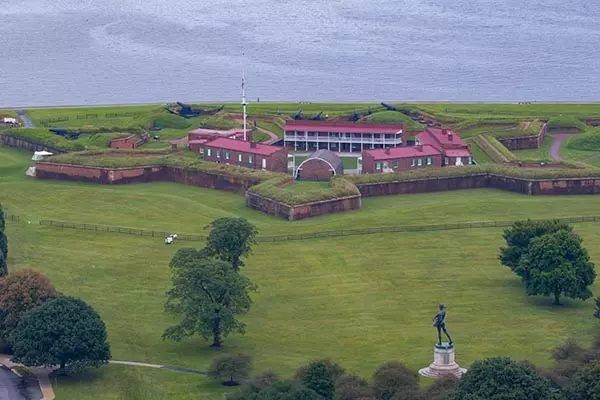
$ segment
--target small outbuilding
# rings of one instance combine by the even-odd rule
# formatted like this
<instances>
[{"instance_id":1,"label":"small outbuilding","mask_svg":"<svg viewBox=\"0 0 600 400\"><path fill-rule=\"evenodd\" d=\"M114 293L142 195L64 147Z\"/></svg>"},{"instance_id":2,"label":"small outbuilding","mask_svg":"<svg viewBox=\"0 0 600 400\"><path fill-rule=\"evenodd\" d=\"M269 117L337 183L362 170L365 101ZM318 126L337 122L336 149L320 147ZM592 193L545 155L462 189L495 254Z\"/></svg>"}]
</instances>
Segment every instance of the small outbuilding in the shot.
<instances>
[{"instance_id":1,"label":"small outbuilding","mask_svg":"<svg viewBox=\"0 0 600 400\"><path fill-rule=\"evenodd\" d=\"M296 170L295 178L299 180L323 181L327 181L334 175L343 175L343 168L342 161L338 155L331 151L322 149L310 154L308 158L301 163Z\"/></svg>"}]
</instances>

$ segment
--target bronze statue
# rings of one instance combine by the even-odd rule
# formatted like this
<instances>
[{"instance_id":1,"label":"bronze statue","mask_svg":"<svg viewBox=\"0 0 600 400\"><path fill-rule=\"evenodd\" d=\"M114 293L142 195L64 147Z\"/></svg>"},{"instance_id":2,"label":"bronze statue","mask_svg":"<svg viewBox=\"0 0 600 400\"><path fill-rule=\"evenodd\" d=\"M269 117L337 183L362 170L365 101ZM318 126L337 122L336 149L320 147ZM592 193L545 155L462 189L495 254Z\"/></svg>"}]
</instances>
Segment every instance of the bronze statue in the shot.
<instances>
[{"instance_id":1,"label":"bronze statue","mask_svg":"<svg viewBox=\"0 0 600 400\"><path fill-rule=\"evenodd\" d=\"M446 329L445 325L445 321L446 313L444 305L440 303L439 307L439 311L434 318L433 322L433 326L437 328L438 336L438 346L442 346L441 332L442 330L447 337L449 341L449 345L452 346L453 344L452 340Z\"/></svg>"}]
</instances>

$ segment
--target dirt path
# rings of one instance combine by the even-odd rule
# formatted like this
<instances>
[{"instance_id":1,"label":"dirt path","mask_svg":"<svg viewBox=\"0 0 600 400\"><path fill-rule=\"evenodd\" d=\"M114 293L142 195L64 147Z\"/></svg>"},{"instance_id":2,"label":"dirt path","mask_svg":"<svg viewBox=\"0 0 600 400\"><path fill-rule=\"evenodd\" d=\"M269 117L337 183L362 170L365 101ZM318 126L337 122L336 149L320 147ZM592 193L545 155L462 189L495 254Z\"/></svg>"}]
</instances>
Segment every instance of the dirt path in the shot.
<instances>
[{"instance_id":1,"label":"dirt path","mask_svg":"<svg viewBox=\"0 0 600 400\"><path fill-rule=\"evenodd\" d=\"M14 110L14 111L23 122L25 128L34 128L35 126L32 121L29 117L25 112L25 110Z\"/></svg>"},{"instance_id":2,"label":"dirt path","mask_svg":"<svg viewBox=\"0 0 600 400\"><path fill-rule=\"evenodd\" d=\"M148 368L163 369L172 371L181 372L199 375L207 376L208 374L207 372L201 371L185 368L155 364L130 361L126 361L110 360L109 363L111 364L133 366L144 367Z\"/></svg>"},{"instance_id":3,"label":"dirt path","mask_svg":"<svg viewBox=\"0 0 600 400\"><path fill-rule=\"evenodd\" d=\"M569 134L557 134L551 136L555 139L553 139L549 152L550 157L554 160L560 161L564 159L560 156L560 150L561 146L565 139L573 135Z\"/></svg>"},{"instance_id":4,"label":"dirt path","mask_svg":"<svg viewBox=\"0 0 600 400\"><path fill-rule=\"evenodd\" d=\"M257 125L257 129L261 132L265 133L266 134L271 138L263 143L270 144L271 144L279 140L279 138L275 133L261 127L258 127Z\"/></svg>"}]
</instances>

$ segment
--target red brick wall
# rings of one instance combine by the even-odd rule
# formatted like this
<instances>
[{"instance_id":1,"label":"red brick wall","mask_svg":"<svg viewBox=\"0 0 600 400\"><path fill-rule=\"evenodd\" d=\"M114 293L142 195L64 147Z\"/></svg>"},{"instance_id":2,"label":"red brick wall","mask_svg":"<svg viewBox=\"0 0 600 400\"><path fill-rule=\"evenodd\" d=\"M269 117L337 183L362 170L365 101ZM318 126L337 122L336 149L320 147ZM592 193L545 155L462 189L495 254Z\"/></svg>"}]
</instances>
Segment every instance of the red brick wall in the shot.
<instances>
[{"instance_id":1,"label":"red brick wall","mask_svg":"<svg viewBox=\"0 0 600 400\"><path fill-rule=\"evenodd\" d=\"M311 159L302 163L300 168L298 170L298 178L304 180L327 181L333 176L334 176L334 172L331 167L328 163L320 159Z\"/></svg>"},{"instance_id":2,"label":"red brick wall","mask_svg":"<svg viewBox=\"0 0 600 400\"><path fill-rule=\"evenodd\" d=\"M283 148L269 155L261 155L218 148L210 146L208 143L201 146L204 150L204 159L208 161L239 166L254 169L262 169L262 160L266 158L267 162L266 169L275 172L287 173L287 150ZM248 163L248 157L252 155L252 163ZM211 156L207 155L207 149L211 149ZM242 157L242 161L240 162L238 157L241 153ZM220 158L217 158L217 151L220 151ZM226 152L229 152L229 159L226 158Z\"/></svg>"},{"instance_id":3,"label":"red brick wall","mask_svg":"<svg viewBox=\"0 0 600 400\"><path fill-rule=\"evenodd\" d=\"M437 167L442 167L442 155L421 156L417 156L409 158L402 158L396 159L398 162L398 168L394 168L394 159L376 161L367 152L363 152L363 160L362 173L380 173L383 171L376 169L376 162L387 162L389 168L391 168L396 171L406 171L415 169ZM432 165L426 165L426 158L432 158ZM423 160L422 165L419 167L417 160L419 158ZM411 166L411 159L415 159L415 166Z\"/></svg>"},{"instance_id":4,"label":"red brick wall","mask_svg":"<svg viewBox=\"0 0 600 400\"><path fill-rule=\"evenodd\" d=\"M547 131L546 124L544 124L538 135L522 137L508 138L502 138L498 137L497 140L503 144L506 148L510 150L533 149L541 147L544 141Z\"/></svg>"},{"instance_id":5,"label":"red brick wall","mask_svg":"<svg viewBox=\"0 0 600 400\"><path fill-rule=\"evenodd\" d=\"M288 220L296 220L334 213L360 209L361 207L361 196L354 196L343 198L312 203L296 206L289 206L271 199L263 197L251 192L246 192L246 207L253 209Z\"/></svg>"}]
</instances>

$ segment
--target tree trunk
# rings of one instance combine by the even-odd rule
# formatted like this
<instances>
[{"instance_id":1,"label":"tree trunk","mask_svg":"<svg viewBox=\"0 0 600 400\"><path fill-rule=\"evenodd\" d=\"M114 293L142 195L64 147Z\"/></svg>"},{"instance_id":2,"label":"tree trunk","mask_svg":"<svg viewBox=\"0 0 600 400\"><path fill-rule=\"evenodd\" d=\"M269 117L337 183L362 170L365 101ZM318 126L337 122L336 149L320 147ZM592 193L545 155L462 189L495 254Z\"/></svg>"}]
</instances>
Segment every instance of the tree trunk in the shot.
<instances>
[{"instance_id":1,"label":"tree trunk","mask_svg":"<svg viewBox=\"0 0 600 400\"><path fill-rule=\"evenodd\" d=\"M214 334L213 337L213 344L211 344L211 347L220 347L221 345L220 335L218 334Z\"/></svg>"},{"instance_id":2,"label":"tree trunk","mask_svg":"<svg viewBox=\"0 0 600 400\"><path fill-rule=\"evenodd\" d=\"M555 298L554 303L556 305L560 305L560 293L556 293L554 294Z\"/></svg>"},{"instance_id":3,"label":"tree trunk","mask_svg":"<svg viewBox=\"0 0 600 400\"><path fill-rule=\"evenodd\" d=\"M221 336L220 323L220 319L217 318L214 322L213 329L213 343L210 347L220 347L221 345L221 339L220 334Z\"/></svg>"},{"instance_id":4,"label":"tree trunk","mask_svg":"<svg viewBox=\"0 0 600 400\"><path fill-rule=\"evenodd\" d=\"M234 257L232 265L233 265L233 269L236 271L239 271L239 259L238 257Z\"/></svg>"}]
</instances>

